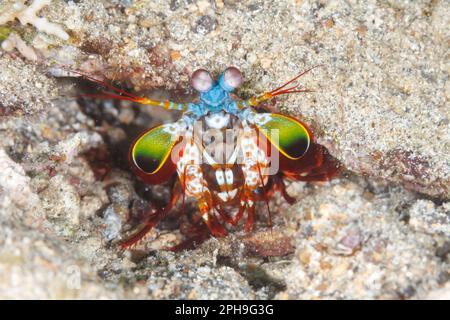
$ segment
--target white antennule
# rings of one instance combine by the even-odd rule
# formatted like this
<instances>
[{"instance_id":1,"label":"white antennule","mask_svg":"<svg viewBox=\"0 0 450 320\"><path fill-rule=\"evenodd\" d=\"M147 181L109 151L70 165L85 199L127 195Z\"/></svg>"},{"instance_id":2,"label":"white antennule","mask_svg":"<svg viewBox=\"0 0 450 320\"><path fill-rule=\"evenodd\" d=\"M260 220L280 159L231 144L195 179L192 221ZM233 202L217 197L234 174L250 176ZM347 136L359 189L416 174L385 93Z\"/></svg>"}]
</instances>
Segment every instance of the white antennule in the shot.
<instances>
[{"instance_id":1,"label":"white antennule","mask_svg":"<svg viewBox=\"0 0 450 320\"><path fill-rule=\"evenodd\" d=\"M217 113L212 113L205 116L205 121L208 127L214 129L220 129L218 130L225 128L229 125L230 119L230 114L221 111Z\"/></svg>"}]
</instances>

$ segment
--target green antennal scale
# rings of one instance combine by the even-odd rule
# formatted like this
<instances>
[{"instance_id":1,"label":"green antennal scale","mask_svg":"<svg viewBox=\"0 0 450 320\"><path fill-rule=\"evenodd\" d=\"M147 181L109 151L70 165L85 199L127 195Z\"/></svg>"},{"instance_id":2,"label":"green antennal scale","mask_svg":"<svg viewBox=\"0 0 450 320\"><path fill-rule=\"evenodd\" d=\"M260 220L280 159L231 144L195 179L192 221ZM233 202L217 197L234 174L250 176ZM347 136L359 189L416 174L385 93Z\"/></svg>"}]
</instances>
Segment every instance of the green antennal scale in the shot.
<instances>
[{"instance_id":1,"label":"green antennal scale","mask_svg":"<svg viewBox=\"0 0 450 320\"><path fill-rule=\"evenodd\" d=\"M134 144L131 150L131 154L133 162L140 170L147 174L155 174L160 170L171 155L171 151L180 138L179 134L177 134L173 124L165 124L153 128L141 135Z\"/></svg>"},{"instance_id":2,"label":"green antennal scale","mask_svg":"<svg viewBox=\"0 0 450 320\"><path fill-rule=\"evenodd\" d=\"M295 160L301 158L308 150L310 144L311 136L308 130L301 122L294 118L279 114L263 113L255 115L254 120L257 127L276 148L284 155L290 159Z\"/></svg>"}]
</instances>

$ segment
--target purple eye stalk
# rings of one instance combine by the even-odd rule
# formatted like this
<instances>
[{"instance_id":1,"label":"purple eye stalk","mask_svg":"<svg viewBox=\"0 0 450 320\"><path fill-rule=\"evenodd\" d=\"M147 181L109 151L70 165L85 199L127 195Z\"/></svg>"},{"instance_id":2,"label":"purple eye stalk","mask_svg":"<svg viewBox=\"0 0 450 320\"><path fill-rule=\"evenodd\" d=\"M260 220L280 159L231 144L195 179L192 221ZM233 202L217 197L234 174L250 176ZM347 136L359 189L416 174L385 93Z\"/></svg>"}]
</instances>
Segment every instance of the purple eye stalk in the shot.
<instances>
[{"instance_id":1,"label":"purple eye stalk","mask_svg":"<svg viewBox=\"0 0 450 320\"><path fill-rule=\"evenodd\" d=\"M199 69L194 72L191 77L191 84L194 89L201 93L204 93L210 91L214 85L218 86L222 89L228 92L232 92L234 90L239 87L243 80L242 74L238 68L234 67L229 67L219 76L218 83L219 84L215 84L213 78L207 70L203 69Z\"/></svg>"},{"instance_id":2,"label":"purple eye stalk","mask_svg":"<svg viewBox=\"0 0 450 320\"><path fill-rule=\"evenodd\" d=\"M210 74L207 70L203 69L198 69L192 74L191 79L191 84L194 89L201 93L208 92L212 87L214 82Z\"/></svg>"},{"instance_id":3,"label":"purple eye stalk","mask_svg":"<svg viewBox=\"0 0 450 320\"><path fill-rule=\"evenodd\" d=\"M242 82L243 77L240 71L240 70L235 67L228 67L221 75L219 78L219 86L226 91L230 92L234 90L239 87Z\"/></svg>"},{"instance_id":4,"label":"purple eye stalk","mask_svg":"<svg viewBox=\"0 0 450 320\"><path fill-rule=\"evenodd\" d=\"M232 109L237 110L237 103L230 98L230 93L240 86L243 78L241 72L235 67L228 67L219 77L217 81L215 81L207 70L203 69L196 70L191 77L191 84L194 89L200 93L200 98L202 106L206 110L213 112L218 112L222 110L227 110ZM198 110L194 110L195 113Z\"/></svg>"}]
</instances>

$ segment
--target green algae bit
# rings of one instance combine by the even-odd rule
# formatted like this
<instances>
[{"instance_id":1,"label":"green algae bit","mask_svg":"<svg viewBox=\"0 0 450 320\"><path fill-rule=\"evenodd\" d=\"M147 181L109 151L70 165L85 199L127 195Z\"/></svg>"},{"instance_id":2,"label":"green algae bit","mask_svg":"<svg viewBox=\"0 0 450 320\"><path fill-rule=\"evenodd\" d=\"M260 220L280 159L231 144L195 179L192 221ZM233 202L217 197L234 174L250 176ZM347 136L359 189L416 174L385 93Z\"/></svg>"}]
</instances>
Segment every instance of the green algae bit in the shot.
<instances>
[{"instance_id":1,"label":"green algae bit","mask_svg":"<svg viewBox=\"0 0 450 320\"><path fill-rule=\"evenodd\" d=\"M7 39L12 30L12 28L1 26L0 27L0 43L4 41L6 39Z\"/></svg>"}]
</instances>

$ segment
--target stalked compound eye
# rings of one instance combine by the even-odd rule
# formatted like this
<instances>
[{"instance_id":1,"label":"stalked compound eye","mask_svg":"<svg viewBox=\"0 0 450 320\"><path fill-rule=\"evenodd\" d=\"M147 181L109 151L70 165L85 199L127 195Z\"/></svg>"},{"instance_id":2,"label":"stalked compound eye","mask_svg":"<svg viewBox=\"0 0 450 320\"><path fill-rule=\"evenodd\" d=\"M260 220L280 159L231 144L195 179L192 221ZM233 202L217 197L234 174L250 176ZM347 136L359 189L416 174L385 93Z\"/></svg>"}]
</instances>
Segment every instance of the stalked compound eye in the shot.
<instances>
[{"instance_id":1,"label":"stalked compound eye","mask_svg":"<svg viewBox=\"0 0 450 320\"><path fill-rule=\"evenodd\" d=\"M220 78L219 81L220 84L223 89L230 92L239 87L242 82L243 77L240 71L240 70L235 67L228 67L223 73Z\"/></svg>"},{"instance_id":2,"label":"stalked compound eye","mask_svg":"<svg viewBox=\"0 0 450 320\"><path fill-rule=\"evenodd\" d=\"M210 74L207 70L203 69L198 69L192 74L191 79L191 84L194 89L200 92L208 92L211 88L213 84L213 80Z\"/></svg>"}]
</instances>

